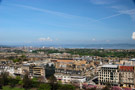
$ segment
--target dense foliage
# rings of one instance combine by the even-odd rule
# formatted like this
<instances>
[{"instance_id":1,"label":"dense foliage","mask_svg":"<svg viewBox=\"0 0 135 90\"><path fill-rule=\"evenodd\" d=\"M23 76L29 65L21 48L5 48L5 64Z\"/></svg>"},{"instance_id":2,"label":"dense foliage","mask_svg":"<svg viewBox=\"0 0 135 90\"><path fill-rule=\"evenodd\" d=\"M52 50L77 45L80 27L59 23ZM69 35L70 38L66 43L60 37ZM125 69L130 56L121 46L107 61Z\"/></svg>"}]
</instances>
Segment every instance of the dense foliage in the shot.
<instances>
[{"instance_id":1,"label":"dense foliage","mask_svg":"<svg viewBox=\"0 0 135 90\"><path fill-rule=\"evenodd\" d=\"M34 90L75 90L75 87L71 85L66 85L68 84L63 85L58 83L55 76L52 76L48 77L48 83L41 82L37 79L39 78L32 78L34 79L29 78L28 74L27 73L22 77L24 78L22 78L18 76L15 78L9 76L8 73L4 72L0 75L0 89L5 90L32 90L34 87Z\"/></svg>"},{"instance_id":2,"label":"dense foliage","mask_svg":"<svg viewBox=\"0 0 135 90\"><path fill-rule=\"evenodd\" d=\"M14 88L7 86L3 86L3 89L1 90L26 90L22 88L20 88L14 87Z\"/></svg>"},{"instance_id":3,"label":"dense foliage","mask_svg":"<svg viewBox=\"0 0 135 90\"><path fill-rule=\"evenodd\" d=\"M68 53L69 53L73 55L76 54L81 56L90 55L88 56L93 56L108 57L135 57L135 50L121 50L113 49L109 50L108 48L108 50L104 49L68 49L62 50L52 49L48 49L42 50L44 49L40 50L41 49L33 51L33 53L43 52L47 54L54 53L65 53L63 52Z\"/></svg>"},{"instance_id":4,"label":"dense foliage","mask_svg":"<svg viewBox=\"0 0 135 90\"><path fill-rule=\"evenodd\" d=\"M45 68L46 79L47 78L48 78L53 75L54 75L55 71L55 66L52 64L50 67L49 64L47 64Z\"/></svg>"}]
</instances>

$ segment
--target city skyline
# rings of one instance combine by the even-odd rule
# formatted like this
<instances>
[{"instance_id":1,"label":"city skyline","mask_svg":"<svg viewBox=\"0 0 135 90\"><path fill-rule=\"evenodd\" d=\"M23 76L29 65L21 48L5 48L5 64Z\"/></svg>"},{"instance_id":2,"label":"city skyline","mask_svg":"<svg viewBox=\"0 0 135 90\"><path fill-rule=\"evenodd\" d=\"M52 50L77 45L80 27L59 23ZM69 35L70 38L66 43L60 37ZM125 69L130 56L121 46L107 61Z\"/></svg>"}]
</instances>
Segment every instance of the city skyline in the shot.
<instances>
[{"instance_id":1,"label":"city skyline","mask_svg":"<svg viewBox=\"0 0 135 90\"><path fill-rule=\"evenodd\" d=\"M0 3L0 34L1 32L0 39L0 44L8 45L31 44L37 44L35 43L42 44L105 44L122 43L135 44L133 31L134 33L135 31L135 5L132 0L112 0L114 1L106 0L52 0L20 0L22 1L14 0L1 0Z\"/></svg>"}]
</instances>

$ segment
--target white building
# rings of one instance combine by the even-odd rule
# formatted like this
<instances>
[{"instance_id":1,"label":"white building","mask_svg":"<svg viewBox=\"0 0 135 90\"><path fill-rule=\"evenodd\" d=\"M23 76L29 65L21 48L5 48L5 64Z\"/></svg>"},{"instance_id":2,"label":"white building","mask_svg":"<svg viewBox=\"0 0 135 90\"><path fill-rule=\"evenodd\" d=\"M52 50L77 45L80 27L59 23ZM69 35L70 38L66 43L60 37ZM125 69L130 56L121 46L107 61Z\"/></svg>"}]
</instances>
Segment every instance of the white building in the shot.
<instances>
[{"instance_id":1,"label":"white building","mask_svg":"<svg viewBox=\"0 0 135 90\"><path fill-rule=\"evenodd\" d=\"M86 81L86 77L84 76L75 76L65 75L59 74L55 74L55 76L57 79L58 80L62 81L62 83L66 83L75 82L73 81L80 83L84 83Z\"/></svg>"},{"instance_id":2,"label":"white building","mask_svg":"<svg viewBox=\"0 0 135 90\"><path fill-rule=\"evenodd\" d=\"M103 65L99 71L98 74L98 82L100 85L104 85L108 84L117 85L119 84L119 78L118 65Z\"/></svg>"}]
</instances>

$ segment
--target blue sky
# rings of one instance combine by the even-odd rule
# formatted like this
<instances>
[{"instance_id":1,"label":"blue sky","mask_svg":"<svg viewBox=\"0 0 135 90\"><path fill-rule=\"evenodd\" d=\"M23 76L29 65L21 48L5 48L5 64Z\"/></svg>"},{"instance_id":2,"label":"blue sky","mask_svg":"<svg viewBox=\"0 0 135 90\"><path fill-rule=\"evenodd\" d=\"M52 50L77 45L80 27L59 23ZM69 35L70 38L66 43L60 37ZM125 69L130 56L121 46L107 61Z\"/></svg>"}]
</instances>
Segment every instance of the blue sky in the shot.
<instances>
[{"instance_id":1,"label":"blue sky","mask_svg":"<svg viewBox=\"0 0 135 90\"><path fill-rule=\"evenodd\" d=\"M104 44L119 43L131 43L135 44L135 42L132 38L132 33L135 32L135 5L132 0L2 0L0 4L0 44L55 44L99 44L106 43Z\"/></svg>"}]
</instances>

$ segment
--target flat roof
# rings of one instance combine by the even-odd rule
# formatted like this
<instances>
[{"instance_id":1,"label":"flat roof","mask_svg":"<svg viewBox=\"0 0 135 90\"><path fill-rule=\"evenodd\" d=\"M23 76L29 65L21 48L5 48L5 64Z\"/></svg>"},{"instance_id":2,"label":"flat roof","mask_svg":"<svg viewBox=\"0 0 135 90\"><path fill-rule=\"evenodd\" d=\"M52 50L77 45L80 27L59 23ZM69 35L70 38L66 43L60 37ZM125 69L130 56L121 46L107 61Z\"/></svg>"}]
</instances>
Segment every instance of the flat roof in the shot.
<instances>
[{"instance_id":1,"label":"flat roof","mask_svg":"<svg viewBox=\"0 0 135 90\"><path fill-rule=\"evenodd\" d=\"M118 66L118 65L106 64L107 65L103 65L102 67L107 68L117 68Z\"/></svg>"},{"instance_id":2,"label":"flat roof","mask_svg":"<svg viewBox=\"0 0 135 90\"><path fill-rule=\"evenodd\" d=\"M128 61L135 61L135 58L133 58Z\"/></svg>"},{"instance_id":3,"label":"flat roof","mask_svg":"<svg viewBox=\"0 0 135 90\"><path fill-rule=\"evenodd\" d=\"M65 62L70 63L68 62L73 62L75 60L55 60L58 62Z\"/></svg>"}]
</instances>

